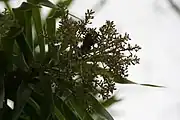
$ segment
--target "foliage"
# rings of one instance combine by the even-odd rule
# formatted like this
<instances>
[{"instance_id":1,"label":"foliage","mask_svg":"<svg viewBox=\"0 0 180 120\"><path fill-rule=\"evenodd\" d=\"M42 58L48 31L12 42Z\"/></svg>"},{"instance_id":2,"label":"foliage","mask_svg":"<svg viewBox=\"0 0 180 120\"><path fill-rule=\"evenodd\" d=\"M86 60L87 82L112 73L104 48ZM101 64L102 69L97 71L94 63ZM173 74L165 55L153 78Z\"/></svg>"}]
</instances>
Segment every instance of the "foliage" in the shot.
<instances>
[{"instance_id":1,"label":"foliage","mask_svg":"<svg viewBox=\"0 0 180 120\"><path fill-rule=\"evenodd\" d=\"M105 100L116 101L114 97L110 97L115 89L115 83L123 83L121 84L135 83L125 79L128 75L128 66L138 64L140 59L134 54L141 48L137 45L132 46L129 42L130 39L128 34L122 35L118 33L113 22L107 21L100 29L87 27L91 22L94 13L92 10L88 10L84 20L78 19L69 13L67 7L71 2L71 0L60 2L56 5L47 0L27 0L27 2L23 2L20 7L6 10L0 16L0 24L1 28L0 33L0 86L1 91L0 96L0 106L2 103L0 114L0 119L7 120L23 120L38 119L47 120L51 119L56 120L86 120L101 119L113 120L113 118L96 98L97 96L101 97ZM47 18L43 22L40 12L41 6L46 6L52 8L52 10ZM7 101L8 98L15 102L14 108L12 111L3 100ZM107 106L112 103L107 101L103 105ZM56 28L56 20L58 20L59 24L58 28ZM45 46L48 46L48 51L45 50ZM39 51L35 50L39 47Z\"/></svg>"}]
</instances>

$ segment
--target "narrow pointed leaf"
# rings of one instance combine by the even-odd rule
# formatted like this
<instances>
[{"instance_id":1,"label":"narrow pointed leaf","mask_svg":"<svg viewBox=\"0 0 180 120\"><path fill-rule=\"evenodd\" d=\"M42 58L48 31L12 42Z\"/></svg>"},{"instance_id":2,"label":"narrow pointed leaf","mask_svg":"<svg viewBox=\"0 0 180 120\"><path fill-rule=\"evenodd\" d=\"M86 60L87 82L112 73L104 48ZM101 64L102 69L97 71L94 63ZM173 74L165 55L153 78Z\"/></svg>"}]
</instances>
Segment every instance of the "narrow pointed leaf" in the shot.
<instances>
[{"instance_id":1,"label":"narrow pointed leaf","mask_svg":"<svg viewBox=\"0 0 180 120\"><path fill-rule=\"evenodd\" d=\"M67 120L65 118L59 109L55 106L55 111L54 112L56 113L54 113L57 119L60 120Z\"/></svg>"},{"instance_id":2,"label":"narrow pointed leaf","mask_svg":"<svg viewBox=\"0 0 180 120\"><path fill-rule=\"evenodd\" d=\"M16 104L14 109L13 118L12 120L17 120L19 117L24 107L29 99L30 96L32 91L27 85L27 83L26 85L23 81L19 87L19 88L17 92L17 99Z\"/></svg>"},{"instance_id":3,"label":"narrow pointed leaf","mask_svg":"<svg viewBox=\"0 0 180 120\"><path fill-rule=\"evenodd\" d=\"M121 99L117 99L116 96L112 96L112 97L104 101L100 101L101 104L106 108L107 108L113 104L119 102L123 100Z\"/></svg>"},{"instance_id":4,"label":"narrow pointed leaf","mask_svg":"<svg viewBox=\"0 0 180 120\"><path fill-rule=\"evenodd\" d=\"M40 79L42 88L44 93L42 101L41 100L42 104L40 105L41 109L41 116L43 120L49 119L48 118L52 113L54 109L54 105L52 92L51 85L51 80L52 78L48 75L42 75Z\"/></svg>"},{"instance_id":5,"label":"narrow pointed leaf","mask_svg":"<svg viewBox=\"0 0 180 120\"><path fill-rule=\"evenodd\" d=\"M53 15L55 17L55 14L57 19L57 15L59 17L60 14L59 13L60 13L60 11L57 11L57 9L54 8L49 12L48 17ZM61 0L59 0L59 2L57 3L58 6L60 4L60 5L62 4L66 6L69 6L72 3L73 0L65 0L65 1L61 1ZM56 13L56 12L59 12L59 13ZM61 11L62 12L62 11ZM59 15L58 15L59 14Z\"/></svg>"},{"instance_id":6,"label":"narrow pointed leaf","mask_svg":"<svg viewBox=\"0 0 180 120\"><path fill-rule=\"evenodd\" d=\"M64 115L62 116L65 116L66 120L80 120L80 118L71 110L69 106L64 103L66 102L62 102L64 101L60 98L62 97L57 96L55 97L54 98L56 107L57 107L59 111L62 111L60 112Z\"/></svg>"},{"instance_id":7,"label":"narrow pointed leaf","mask_svg":"<svg viewBox=\"0 0 180 120\"><path fill-rule=\"evenodd\" d=\"M29 45L32 50L33 53L34 48L34 44L32 34L32 18L31 20L32 16L32 10L28 10L30 11L26 11L25 14L25 33L27 41Z\"/></svg>"},{"instance_id":8,"label":"narrow pointed leaf","mask_svg":"<svg viewBox=\"0 0 180 120\"><path fill-rule=\"evenodd\" d=\"M41 55L40 60L41 61L43 61L45 54L45 41L43 37L41 35L43 32L42 26L42 22L40 12L40 10L36 8L33 8L32 11L33 20L35 25L36 35L37 35L35 39L37 39L38 43L38 44L40 47L40 57Z\"/></svg>"},{"instance_id":9,"label":"narrow pointed leaf","mask_svg":"<svg viewBox=\"0 0 180 120\"><path fill-rule=\"evenodd\" d=\"M22 11L24 11L31 10L33 8L41 8L41 6L30 3L25 2L21 2L23 3L19 6L21 7L15 8L20 10Z\"/></svg>"},{"instance_id":10,"label":"narrow pointed leaf","mask_svg":"<svg viewBox=\"0 0 180 120\"><path fill-rule=\"evenodd\" d=\"M139 84L139 85L152 87L158 87L165 88L165 86L162 86L150 84Z\"/></svg>"},{"instance_id":11,"label":"narrow pointed leaf","mask_svg":"<svg viewBox=\"0 0 180 120\"><path fill-rule=\"evenodd\" d=\"M34 108L36 113L40 116L40 107L36 101L33 101L35 100L31 97L30 96L28 103L30 105Z\"/></svg>"},{"instance_id":12,"label":"narrow pointed leaf","mask_svg":"<svg viewBox=\"0 0 180 120\"><path fill-rule=\"evenodd\" d=\"M29 64L33 61L34 57L33 59L33 54L28 43L27 42L25 37L23 33L22 33L16 37L16 40L20 49L24 56L27 64Z\"/></svg>"},{"instance_id":13,"label":"narrow pointed leaf","mask_svg":"<svg viewBox=\"0 0 180 120\"><path fill-rule=\"evenodd\" d=\"M105 118L107 120L115 120L113 118L105 108L100 104L98 100L91 95L89 93L88 97L89 95L89 100L91 100L93 104L92 105L95 110L97 115L101 115L100 116Z\"/></svg>"},{"instance_id":14,"label":"narrow pointed leaf","mask_svg":"<svg viewBox=\"0 0 180 120\"><path fill-rule=\"evenodd\" d=\"M41 5L51 8L57 8L57 6L53 4L53 3L48 0L42 0L38 3Z\"/></svg>"}]
</instances>

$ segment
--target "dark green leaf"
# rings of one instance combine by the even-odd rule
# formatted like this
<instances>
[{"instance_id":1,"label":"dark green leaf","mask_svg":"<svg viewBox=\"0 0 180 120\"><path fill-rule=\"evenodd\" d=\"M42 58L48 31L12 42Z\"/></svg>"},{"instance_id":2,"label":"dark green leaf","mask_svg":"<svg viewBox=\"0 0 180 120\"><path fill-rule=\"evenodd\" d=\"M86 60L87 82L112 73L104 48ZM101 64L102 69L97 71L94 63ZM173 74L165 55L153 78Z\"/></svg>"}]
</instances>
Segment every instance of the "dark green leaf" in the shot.
<instances>
[{"instance_id":1,"label":"dark green leaf","mask_svg":"<svg viewBox=\"0 0 180 120\"><path fill-rule=\"evenodd\" d=\"M112 97L104 101L100 101L103 106L107 108L108 107L115 103L116 103L123 100L121 99L117 99L116 96L112 96Z\"/></svg>"},{"instance_id":2,"label":"dark green leaf","mask_svg":"<svg viewBox=\"0 0 180 120\"><path fill-rule=\"evenodd\" d=\"M18 89L17 94L17 98L14 110L13 119L13 120L17 120L19 117L22 111L30 96L32 91L28 86L28 85L23 82L22 82Z\"/></svg>"},{"instance_id":3,"label":"dark green leaf","mask_svg":"<svg viewBox=\"0 0 180 120\"><path fill-rule=\"evenodd\" d=\"M24 59L23 55L21 54L19 55L13 55L12 58L12 62L16 67L26 71L27 69L28 71L29 67Z\"/></svg>"},{"instance_id":4,"label":"dark green leaf","mask_svg":"<svg viewBox=\"0 0 180 120\"><path fill-rule=\"evenodd\" d=\"M20 7L14 9L17 9L23 11L31 10L33 8L41 8L41 6L30 3L24 2L20 5Z\"/></svg>"},{"instance_id":5,"label":"dark green leaf","mask_svg":"<svg viewBox=\"0 0 180 120\"><path fill-rule=\"evenodd\" d=\"M67 100L66 103L77 115L81 120L93 120L93 119L89 114L86 109L83 105L84 104L80 101L82 100L75 99L75 97L71 97L68 102Z\"/></svg>"},{"instance_id":6,"label":"dark green leaf","mask_svg":"<svg viewBox=\"0 0 180 120\"><path fill-rule=\"evenodd\" d=\"M65 4L67 6L72 5L70 4L74 1L72 0L66 0L62 3Z\"/></svg>"},{"instance_id":7,"label":"dark green leaf","mask_svg":"<svg viewBox=\"0 0 180 120\"><path fill-rule=\"evenodd\" d=\"M33 52L34 50L34 44L32 36L32 18L31 20L32 16L32 10L28 10L30 11L26 11L25 14L25 33L27 41L30 46L30 47L32 50Z\"/></svg>"},{"instance_id":8,"label":"dark green leaf","mask_svg":"<svg viewBox=\"0 0 180 120\"><path fill-rule=\"evenodd\" d=\"M48 18L47 18L46 22L47 32L48 36L53 39L55 38L56 22L55 18L50 17Z\"/></svg>"},{"instance_id":9,"label":"dark green leaf","mask_svg":"<svg viewBox=\"0 0 180 120\"><path fill-rule=\"evenodd\" d=\"M125 84L138 84L136 83L131 81L126 78L124 78L120 76L116 76L114 80L116 83Z\"/></svg>"},{"instance_id":10,"label":"dark green leaf","mask_svg":"<svg viewBox=\"0 0 180 120\"><path fill-rule=\"evenodd\" d=\"M55 110L54 113L58 120L66 120L64 116L59 109L55 106Z\"/></svg>"},{"instance_id":11,"label":"dark green leaf","mask_svg":"<svg viewBox=\"0 0 180 120\"><path fill-rule=\"evenodd\" d=\"M2 44L4 49L8 54L6 55L12 55L13 47L15 39L18 35L22 33L23 29L22 28L12 27L11 26L10 30L6 36L2 38Z\"/></svg>"},{"instance_id":12,"label":"dark green leaf","mask_svg":"<svg viewBox=\"0 0 180 120\"><path fill-rule=\"evenodd\" d=\"M58 97L54 97L56 108L57 106L58 110L60 110L63 115L66 119L67 120L80 120L80 118L78 118L78 116L73 112L75 111L72 111L70 107L65 104L65 100L64 102L58 95Z\"/></svg>"},{"instance_id":13,"label":"dark green leaf","mask_svg":"<svg viewBox=\"0 0 180 120\"><path fill-rule=\"evenodd\" d=\"M38 43L38 44L40 47L40 61L43 61L45 56L45 42L44 37L41 36L42 32L43 34L42 23L43 21L41 19L40 10L37 8L33 8L32 10L32 14L35 27L36 35L37 35L35 39L37 39Z\"/></svg>"},{"instance_id":14,"label":"dark green leaf","mask_svg":"<svg viewBox=\"0 0 180 120\"><path fill-rule=\"evenodd\" d=\"M165 86L154 85L150 84L138 84L140 85L152 87L160 87L165 88Z\"/></svg>"},{"instance_id":15,"label":"dark green leaf","mask_svg":"<svg viewBox=\"0 0 180 120\"><path fill-rule=\"evenodd\" d=\"M38 3L41 5L52 8L57 8L57 6L53 4L53 3L48 0L42 0Z\"/></svg>"},{"instance_id":16,"label":"dark green leaf","mask_svg":"<svg viewBox=\"0 0 180 120\"><path fill-rule=\"evenodd\" d=\"M41 109L41 116L43 120L47 120L54 110L54 104L52 91L51 86L51 80L52 78L48 75L41 75L40 79L42 88L44 93L43 99L42 100L42 104L40 105Z\"/></svg>"},{"instance_id":17,"label":"dark green leaf","mask_svg":"<svg viewBox=\"0 0 180 120\"><path fill-rule=\"evenodd\" d=\"M30 96L29 102L28 100L28 104L32 106L34 109L37 115L40 116L40 107L38 103L32 98Z\"/></svg>"},{"instance_id":18,"label":"dark green leaf","mask_svg":"<svg viewBox=\"0 0 180 120\"><path fill-rule=\"evenodd\" d=\"M3 109L3 103L5 98L5 94L4 83L4 72L6 71L0 71L0 112L1 112L2 107ZM1 118L1 114L0 114L0 118Z\"/></svg>"},{"instance_id":19,"label":"dark green leaf","mask_svg":"<svg viewBox=\"0 0 180 120\"><path fill-rule=\"evenodd\" d=\"M48 17L53 16L55 18L59 17L63 14L61 13L65 11L60 11L54 8L49 12ZM69 6L72 2L74 0L67 0L63 1L59 0L60 1L56 4L59 5L63 4L65 6Z\"/></svg>"},{"instance_id":20,"label":"dark green leaf","mask_svg":"<svg viewBox=\"0 0 180 120\"><path fill-rule=\"evenodd\" d=\"M39 115L40 110L38 111L36 111L36 110L32 104L29 104L29 101L25 106L23 110L24 112L23 113L25 114L21 114L20 118L24 117L23 116L23 115L27 117L29 118L26 120L40 120L40 113Z\"/></svg>"},{"instance_id":21,"label":"dark green leaf","mask_svg":"<svg viewBox=\"0 0 180 120\"><path fill-rule=\"evenodd\" d=\"M33 55L33 54L28 43L27 42L25 37L23 33L22 33L16 37L16 40L19 47L25 58L27 64L29 64L34 60Z\"/></svg>"},{"instance_id":22,"label":"dark green leaf","mask_svg":"<svg viewBox=\"0 0 180 120\"><path fill-rule=\"evenodd\" d=\"M91 101L92 101L92 105L96 112L94 112L98 115L99 115L107 120L115 120L113 118L109 113L99 102L96 98L93 98L95 97L90 94L88 94L90 102Z\"/></svg>"}]
</instances>

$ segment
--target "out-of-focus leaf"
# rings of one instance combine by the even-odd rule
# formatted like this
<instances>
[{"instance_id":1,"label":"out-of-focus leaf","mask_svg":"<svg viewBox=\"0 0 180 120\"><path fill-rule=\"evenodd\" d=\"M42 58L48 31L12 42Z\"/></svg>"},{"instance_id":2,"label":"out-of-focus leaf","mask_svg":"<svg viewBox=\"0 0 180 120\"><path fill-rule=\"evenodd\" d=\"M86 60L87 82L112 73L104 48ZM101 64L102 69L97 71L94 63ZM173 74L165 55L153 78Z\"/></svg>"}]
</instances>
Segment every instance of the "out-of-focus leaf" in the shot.
<instances>
[{"instance_id":1,"label":"out-of-focus leaf","mask_svg":"<svg viewBox=\"0 0 180 120\"><path fill-rule=\"evenodd\" d=\"M109 113L99 102L95 97L90 94L88 94L89 98L89 99L92 103L92 105L95 111L96 111L95 114L99 115L105 119L108 120L115 120L113 118Z\"/></svg>"}]
</instances>

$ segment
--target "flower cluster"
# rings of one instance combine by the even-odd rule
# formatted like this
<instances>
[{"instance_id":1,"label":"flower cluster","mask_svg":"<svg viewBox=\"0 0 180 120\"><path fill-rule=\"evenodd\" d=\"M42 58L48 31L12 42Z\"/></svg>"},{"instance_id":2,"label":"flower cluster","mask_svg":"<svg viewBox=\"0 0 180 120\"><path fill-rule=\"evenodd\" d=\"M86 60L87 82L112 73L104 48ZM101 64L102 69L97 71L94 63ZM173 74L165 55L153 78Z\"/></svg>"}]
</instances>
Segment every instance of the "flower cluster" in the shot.
<instances>
[{"instance_id":1,"label":"flower cluster","mask_svg":"<svg viewBox=\"0 0 180 120\"><path fill-rule=\"evenodd\" d=\"M87 92L95 95L99 94L103 99L107 99L110 95L115 89L115 83L116 79L124 78L128 76L128 65L134 65L139 63L139 58L133 53L138 51L141 48L137 45L132 46L129 42L130 38L126 32L124 36L118 33L116 29L113 21L106 21L105 25L104 25L98 29L94 28L86 27L91 23L91 19L93 19L94 12L89 9L85 15L85 19L83 20L76 19L69 14L68 10L65 10L65 12L60 12L61 16L59 19L59 26L56 33L56 38L52 46L52 40L49 45L50 50L54 49L58 55L58 61L50 67L54 68L58 68L52 74L56 76L56 81L61 85L63 80L64 83L72 84L68 86L74 86L70 88L67 88L78 94L81 90L82 95ZM81 89L79 92L79 87ZM62 88L63 86L59 87Z\"/></svg>"}]
</instances>

